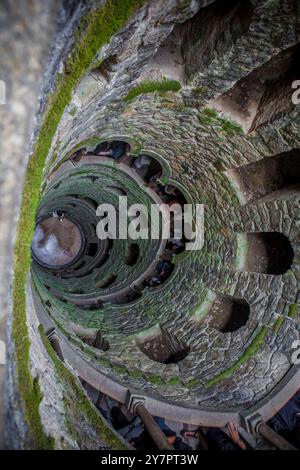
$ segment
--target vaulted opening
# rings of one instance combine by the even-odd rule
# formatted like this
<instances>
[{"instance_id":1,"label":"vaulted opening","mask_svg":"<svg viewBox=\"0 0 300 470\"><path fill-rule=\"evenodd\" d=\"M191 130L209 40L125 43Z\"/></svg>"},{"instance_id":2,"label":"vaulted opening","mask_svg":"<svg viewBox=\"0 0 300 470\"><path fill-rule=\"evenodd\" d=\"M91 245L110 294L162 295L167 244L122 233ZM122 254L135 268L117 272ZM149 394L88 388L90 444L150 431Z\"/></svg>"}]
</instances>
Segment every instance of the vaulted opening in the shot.
<instances>
[{"instance_id":1,"label":"vaulted opening","mask_svg":"<svg viewBox=\"0 0 300 470\"><path fill-rule=\"evenodd\" d=\"M259 233L246 233L247 247L246 265L242 270L275 275L281 275L288 271L293 263L294 253L292 246L287 236L278 232L263 232Z\"/></svg>"},{"instance_id":2,"label":"vaulted opening","mask_svg":"<svg viewBox=\"0 0 300 470\"><path fill-rule=\"evenodd\" d=\"M300 149L297 148L272 157L266 157L256 162L225 172L229 179L234 179L239 183L246 202L250 202L259 199L266 199L277 198L281 196L298 192L300 189Z\"/></svg>"},{"instance_id":3,"label":"vaulted opening","mask_svg":"<svg viewBox=\"0 0 300 470\"><path fill-rule=\"evenodd\" d=\"M248 30L253 13L254 8L251 0L206 1L208 5L199 9L197 13L190 19L185 22L180 24L176 24L169 36L163 41L154 57L148 64L144 72L146 76L155 79L160 79L164 76L171 79L184 83L188 82L193 79L196 74L207 68L215 56L224 54L237 40L242 35Z\"/></svg>"},{"instance_id":4,"label":"vaulted opening","mask_svg":"<svg viewBox=\"0 0 300 470\"><path fill-rule=\"evenodd\" d=\"M105 351L109 350L110 348L109 342L103 337L102 332L98 330L95 335L85 336L80 336L82 341L87 344L95 348L100 350Z\"/></svg>"},{"instance_id":5,"label":"vaulted opening","mask_svg":"<svg viewBox=\"0 0 300 470\"><path fill-rule=\"evenodd\" d=\"M104 59L100 65L92 70L92 75L97 79L99 76L102 80L102 77L108 83L111 79L113 74L117 69L118 63L118 56L115 54Z\"/></svg>"},{"instance_id":6,"label":"vaulted opening","mask_svg":"<svg viewBox=\"0 0 300 470\"><path fill-rule=\"evenodd\" d=\"M126 265L133 266L135 265L138 259L139 255L139 248L138 244L132 243L127 247L127 252L125 257L125 261L124 261Z\"/></svg>"},{"instance_id":7,"label":"vaulted opening","mask_svg":"<svg viewBox=\"0 0 300 470\"><path fill-rule=\"evenodd\" d=\"M117 277L115 274L110 274L103 279L104 280L99 281L96 285L97 288L99 288L103 289L108 287L114 283Z\"/></svg>"},{"instance_id":8,"label":"vaulted opening","mask_svg":"<svg viewBox=\"0 0 300 470\"><path fill-rule=\"evenodd\" d=\"M132 160L130 166L142 177L149 187L155 186L158 182L162 175L162 167L159 161L152 157L148 155L144 154L140 154L140 155Z\"/></svg>"},{"instance_id":9,"label":"vaulted opening","mask_svg":"<svg viewBox=\"0 0 300 470\"><path fill-rule=\"evenodd\" d=\"M196 74L207 68L215 56L223 55L228 48L232 46L240 36L246 32L250 25L254 8L252 2L248 0L239 1L235 0L220 0L200 9L196 15L182 25L176 26L181 30L182 42L182 53L185 69L185 75L188 80L192 79Z\"/></svg>"},{"instance_id":10,"label":"vaulted opening","mask_svg":"<svg viewBox=\"0 0 300 470\"><path fill-rule=\"evenodd\" d=\"M86 255L93 257L97 254L98 246L98 244L96 243L89 243L87 247Z\"/></svg>"},{"instance_id":11,"label":"vaulted opening","mask_svg":"<svg viewBox=\"0 0 300 470\"><path fill-rule=\"evenodd\" d=\"M233 332L238 330L242 327L245 326L249 318L250 310L249 304L243 299L236 298L218 293L216 298L206 318L206 322L210 328L214 328L223 333Z\"/></svg>"},{"instance_id":12,"label":"vaulted opening","mask_svg":"<svg viewBox=\"0 0 300 470\"><path fill-rule=\"evenodd\" d=\"M89 155L94 155L113 158L115 160L119 160L123 157L127 155L130 150L130 146L127 142L121 141L114 140L110 141L106 141L102 142L96 146L93 150L88 151L86 154Z\"/></svg>"},{"instance_id":13,"label":"vaulted opening","mask_svg":"<svg viewBox=\"0 0 300 470\"><path fill-rule=\"evenodd\" d=\"M175 336L170 333L167 330L161 329L156 335L150 336L146 339L142 340L138 339L137 344L141 351L148 357L153 361L162 363L167 364L178 363L184 359L189 354L190 348L186 344L182 342Z\"/></svg>"},{"instance_id":14,"label":"vaulted opening","mask_svg":"<svg viewBox=\"0 0 300 470\"><path fill-rule=\"evenodd\" d=\"M271 122L293 109L292 95L295 90L292 87L293 82L299 78L300 74L300 43L287 49L271 59L267 62L236 83L232 89L209 104L218 110L228 115L241 125L245 131L249 132L253 131L261 126Z\"/></svg>"}]
</instances>

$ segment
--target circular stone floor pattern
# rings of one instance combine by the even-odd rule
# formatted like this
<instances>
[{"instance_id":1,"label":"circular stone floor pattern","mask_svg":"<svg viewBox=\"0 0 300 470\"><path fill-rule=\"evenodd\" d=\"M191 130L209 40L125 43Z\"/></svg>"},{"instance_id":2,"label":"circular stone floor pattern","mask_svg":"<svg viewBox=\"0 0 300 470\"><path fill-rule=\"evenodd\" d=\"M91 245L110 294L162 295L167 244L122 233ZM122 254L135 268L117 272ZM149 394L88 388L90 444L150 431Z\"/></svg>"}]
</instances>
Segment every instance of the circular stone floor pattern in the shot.
<instances>
[{"instance_id":1,"label":"circular stone floor pattern","mask_svg":"<svg viewBox=\"0 0 300 470\"><path fill-rule=\"evenodd\" d=\"M80 251L83 242L81 233L78 227L71 221L66 218L61 218L52 216L44 219L36 225L33 239L32 248L33 256L38 263L51 269L67 265L74 261Z\"/></svg>"}]
</instances>

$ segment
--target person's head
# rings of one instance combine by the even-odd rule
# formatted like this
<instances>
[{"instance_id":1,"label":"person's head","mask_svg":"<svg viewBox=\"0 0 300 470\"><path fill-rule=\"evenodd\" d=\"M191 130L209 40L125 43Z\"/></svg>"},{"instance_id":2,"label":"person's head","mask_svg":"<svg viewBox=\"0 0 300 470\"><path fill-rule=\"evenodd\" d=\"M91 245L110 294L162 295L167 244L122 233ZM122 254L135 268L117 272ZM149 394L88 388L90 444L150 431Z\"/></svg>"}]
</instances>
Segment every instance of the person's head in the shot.
<instances>
[{"instance_id":1,"label":"person's head","mask_svg":"<svg viewBox=\"0 0 300 470\"><path fill-rule=\"evenodd\" d=\"M154 277L150 279L149 284L150 287L154 287L160 284L161 282L161 281L158 277Z\"/></svg>"},{"instance_id":2,"label":"person's head","mask_svg":"<svg viewBox=\"0 0 300 470\"><path fill-rule=\"evenodd\" d=\"M177 437L175 432L171 430L166 429L165 431L164 429L164 434L165 434L169 443L169 444L174 445L175 442Z\"/></svg>"},{"instance_id":3,"label":"person's head","mask_svg":"<svg viewBox=\"0 0 300 470\"><path fill-rule=\"evenodd\" d=\"M174 186L170 185L165 185L164 188L165 192L167 192L169 194L175 195L176 193L176 188Z\"/></svg>"},{"instance_id":4,"label":"person's head","mask_svg":"<svg viewBox=\"0 0 300 470\"><path fill-rule=\"evenodd\" d=\"M159 183L159 181L162 175L162 172L160 171L158 172L157 172L151 176L150 176L149 180L150 182L154 182L155 181Z\"/></svg>"}]
</instances>

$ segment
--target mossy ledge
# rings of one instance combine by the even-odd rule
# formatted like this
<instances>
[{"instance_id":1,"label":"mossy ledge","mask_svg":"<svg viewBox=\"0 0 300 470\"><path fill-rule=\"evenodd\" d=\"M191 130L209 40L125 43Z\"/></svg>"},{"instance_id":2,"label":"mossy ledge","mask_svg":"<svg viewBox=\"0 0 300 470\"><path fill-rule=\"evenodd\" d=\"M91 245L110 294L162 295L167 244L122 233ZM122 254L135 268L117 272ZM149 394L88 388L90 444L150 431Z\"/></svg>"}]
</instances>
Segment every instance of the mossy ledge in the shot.
<instances>
[{"instance_id":1,"label":"mossy ledge","mask_svg":"<svg viewBox=\"0 0 300 470\"><path fill-rule=\"evenodd\" d=\"M123 442L119 440L116 434L105 424L103 419L94 406L87 397L78 380L60 360L57 356L44 332L43 328L40 324L39 331L42 341L58 375L60 381L68 391L68 395L64 399L64 405L69 412L67 416L67 424L70 432L76 440L77 442L81 440L81 437L76 430L76 423L84 421L92 427L98 436L99 440L106 443L111 450L126 450L127 448Z\"/></svg>"},{"instance_id":2,"label":"mossy ledge","mask_svg":"<svg viewBox=\"0 0 300 470\"><path fill-rule=\"evenodd\" d=\"M279 317L278 317L273 326L273 329L277 334L280 329L283 323L284 323L285 317L281 316Z\"/></svg>"},{"instance_id":3,"label":"mossy ledge","mask_svg":"<svg viewBox=\"0 0 300 470\"><path fill-rule=\"evenodd\" d=\"M12 336L15 346L15 353L18 387L23 408L24 418L28 427L30 449L47 449L53 447L53 441L45 435L40 418L39 411L40 396L38 384L31 376L29 359L30 343L26 319L26 295L25 291L26 275L30 266L31 254L30 249L36 212L39 202L44 165L59 122L66 107L71 101L72 91L91 64L98 50L110 40L111 36L118 31L144 2L144 0L108 0L99 9L89 12L81 23L73 53L66 63L65 72L58 80L56 90L48 100L41 126L40 132L28 164L23 191L14 257L13 302Z\"/></svg>"},{"instance_id":4,"label":"mossy ledge","mask_svg":"<svg viewBox=\"0 0 300 470\"><path fill-rule=\"evenodd\" d=\"M158 92L162 93L170 91L174 92L178 92L182 87L179 81L169 79L165 77L160 81L144 81L132 88L124 99L124 100L128 102L133 100L140 95L149 93Z\"/></svg>"},{"instance_id":5,"label":"mossy ledge","mask_svg":"<svg viewBox=\"0 0 300 470\"><path fill-rule=\"evenodd\" d=\"M204 384L206 388L211 387L217 384L221 381L228 378L236 371L246 362L257 353L261 346L264 342L269 330L266 326L263 326L254 338L249 346L240 357L237 362L230 367L214 377Z\"/></svg>"},{"instance_id":6,"label":"mossy ledge","mask_svg":"<svg viewBox=\"0 0 300 470\"><path fill-rule=\"evenodd\" d=\"M299 313L300 309L300 307L296 304L292 304L289 306L288 317L290 318L294 318L292 319L296 318Z\"/></svg>"},{"instance_id":7,"label":"mossy ledge","mask_svg":"<svg viewBox=\"0 0 300 470\"><path fill-rule=\"evenodd\" d=\"M244 132L241 126L232 120L231 119L219 116L219 112L217 110L210 108L203 108L199 113L199 120L201 124L213 126L226 133L231 135L238 134L243 134Z\"/></svg>"}]
</instances>

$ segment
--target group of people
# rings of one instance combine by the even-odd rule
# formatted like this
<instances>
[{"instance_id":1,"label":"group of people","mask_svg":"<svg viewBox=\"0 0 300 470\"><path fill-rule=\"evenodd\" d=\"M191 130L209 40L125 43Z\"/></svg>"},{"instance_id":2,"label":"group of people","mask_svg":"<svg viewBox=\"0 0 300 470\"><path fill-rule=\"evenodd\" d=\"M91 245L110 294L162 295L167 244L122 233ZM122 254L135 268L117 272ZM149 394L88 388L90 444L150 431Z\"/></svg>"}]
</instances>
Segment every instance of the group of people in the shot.
<instances>
[{"instance_id":1,"label":"group of people","mask_svg":"<svg viewBox=\"0 0 300 470\"><path fill-rule=\"evenodd\" d=\"M175 431L171 429L163 418L154 416L155 421L165 435L167 440L173 447L176 451L185 452L195 449L202 450L230 450L235 451L252 450L251 446L245 441L239 432L237 425L232 422L228 423L225 429L200 427L194 430L182 429L179 437ZM138 450L156 451L157 447L151 436L145 427L141 419L137 416L130 418L122 411L122 405L106 396L105 398L106 410L102 407L98 407L102 415L122 437ZM284 407L279 410L267 423L270 427L298 449L300 450L300 389Z\"/></svg>"},{"instance_id":2,"label":"group of people","mask_svg":"<svg viewBox=\"0 0 300 470\"><path fill-rule=\"evenodd\" d=\"M267 424L276 432L283 437L295 447L300 450L300 388L297 393L271 418Z\"/></svg>"},{"instance_id":3,"label":"group of people","mask_svg":"<svg viewBox=\"0 0 300 470\"><path fill-rule=\"evenodd\" d=\"M156 451L157 447L151 436L145 427L141 419L137 416L131 419L125 416L119 404L110 398L106 397L105 401L109 411L107 411L100 407L99 410L103 416L122 437L138 450ZM192 447L185 443L182 438L177 436L176 432L174 431L166 424L164 419L159 417L154 417L154 419L165 435L167 440L174 448L176 450L183 452L192 450Z\"/></svg>"},{"instance_id":4,"label":"group of people","mask_svg":"<svg viewBox=\"0 0 300 470\"><path fill-rule=\"evenodd\" d=\"M172 262L168 260L160 260L157 265L156 264L155 270L152 276L145 280L145 285L149 287L156 287L162 284L169 277L172 272L174 268L174 266Z\"/></svg>"},{"instance_id":5,"label":"group of people","mask_svg":"<svg viewBox=\"0 0 300 470\"><path fill-rule=\"evenodd\" d=\"M131 162L131 167L134 169L146 180L148 186L156 192L162 201L170 207L174 204L178 204L182 207L185 201L177 188L170 184L163 185L160 180L162 173L160 170L149 175L149 170L151 163L151 159L148 155L141 154ZM165 259L161 259L156 265L154 273L145 281L145 285L151 287L156 287L161 285L170 275L174 269L174 265L171 261L172 254L177 254L183 251L185 246L184 238L176 238L174 235L174 223L173 214L171 214L170 237L167 242L164 254Z\"/></svg>"},{"instance_id":6,"label":"group of people","mask_svg":"<svg viewBox=\"0 0 300 470\"><path fill-rule=\"evenodd\" d=\"M215 428L198 429L193 431L182 429L180 437L168 426L163 418L154 416L154 419L166 437L166 439L174 449L181 452L192 451L195 447L185 442L194 439L198 440L197 449L206 450L246 450L248 447L241 437L235 424L229 422L226 431ZM126 417L121 408L120 404L107 397L105 401L110 411L99 408L102 415L122 437L138 450L156 451L157 447L151 436L145 427L141 419L137 416L132 419Z\"/></svg>"},{"instance_id":7,"label":"group of people","mask_svg":"<svg viewBox=\"0 0 300 470\"><path fill-rule=\"evenodd\" d=\"M98 145L91 153L97 155L106 157L110 157L115 160L119 160L120 159L127 154L130 148L128 144L122 141L114 141L110 142L103 142Z\"/></svg>"},{"instance_id":8,"label":"group of people","mask_svg":"<svg viewBox=\"0 0 300 470\"><path fill-rule=\"evenodd\" d=\"M162 173L161 169L155 172L149 172L152 160L149 156L142 154L132 161L131 166L134 169L146 180L147 186L154 190L158 195L163 203L168 205L170 209L174 204L178 204L182 208L185 203L185 199L177 188L170 184L162 184L161 179ZM155 287L159 286L166 281L174 269L174 265L171 261L172 255L181 253L185 247L185 242L183 236L180 238L176 237L174 231L174 214L171 213L170 226L170 237L166 245L163 259L160 260L156 266L153 275L145 280L145 285L151 287Z\"/></svg>"},{"instance_id":9,"label":"group of people","mask_svg":"<svg viewBox=\"0 0 300 470\"><path fill-rule=\"evenodd\" d=\"M81 156L82 152L88 155L91 154L105 157L109 157L117 161L123 161L130 165L145 181L146 185L157 193L163 203L167 204L170 208L175 204L179 204L183 208L185 200L179 190L174 186L170 184L162 184L161 180L162 172L160 164L153 158L145 154L140 154L139 156L135 157L129 155L130 147L126 142L120 141L114 141L110 142L106 141L99 144L93 151L85 152L85 149L81 149L74 154L72 158L76 159L79 156ZM173 214L171 214L171 233L166 250L168 254L178 253L184 250L184 240L172 235L172 228Z\"/></svg>"}]
</instances>

